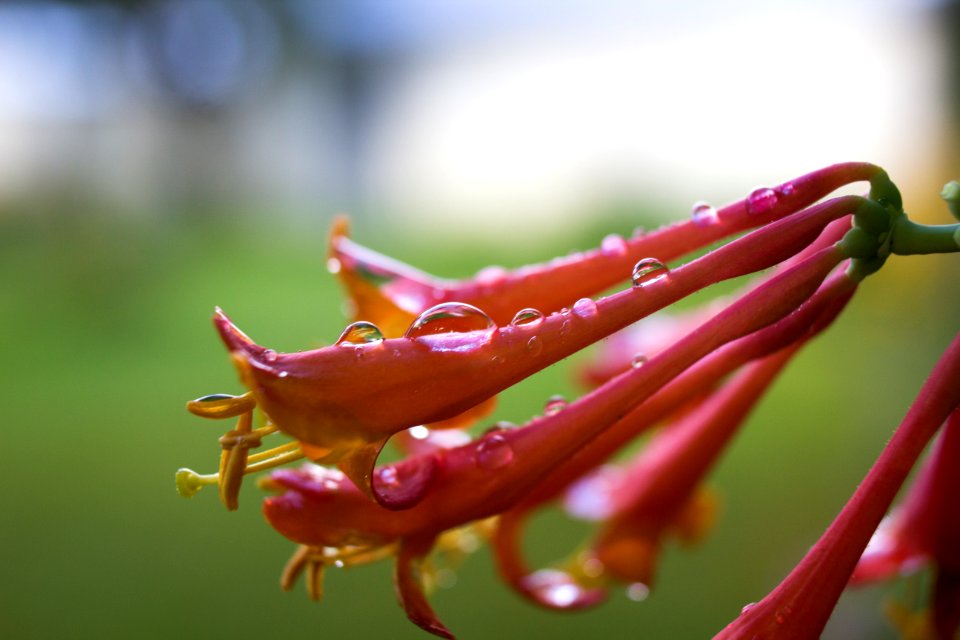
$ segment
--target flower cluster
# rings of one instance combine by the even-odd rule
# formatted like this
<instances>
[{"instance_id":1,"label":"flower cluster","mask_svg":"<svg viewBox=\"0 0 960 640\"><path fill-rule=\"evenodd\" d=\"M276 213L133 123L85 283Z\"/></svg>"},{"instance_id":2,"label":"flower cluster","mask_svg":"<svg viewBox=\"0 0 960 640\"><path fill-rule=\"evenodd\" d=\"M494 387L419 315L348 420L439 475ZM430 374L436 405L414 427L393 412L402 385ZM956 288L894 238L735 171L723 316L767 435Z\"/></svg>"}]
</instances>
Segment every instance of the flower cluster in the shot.
<instances>
[{"instance_id":1,"label":"flower cluster","mask_svg":"<svg viewBox=\"0 0 960 640\"><path fill-rule=\"evenodd\" d=\"M310 597L321 598L324 569L394 558L397 595L410 620L433 635L453 637L430 606L426 593L446 575L437 562L452 562L489 539L500 576L521 596L545 608L574 609L597 605L612 586L627 585L629 597L642 600L654 585L658 552L672 535L689 544L705 535L716 513L703 481L769 385L800 349L837 319L863 280L891 255L960 251L960 225L922 226L907 220L897 189L881 168L860 162L823 168L718 209L699 202L685 221L629 238L610 235L594 250L510 271L490 267L463 281L438 279L357 244L349 238L347 221L338 218L331 233L328 266L345 287L355 319L328 348L282 354L254 343L218 308L213 320L247 392L204 396L186 404L191 413L208 418L238 420L222 437L219 470L206 476L181 468L176 487L186 497L215 484L227 509L236 509L243 476L307 458L302 467L277 469L259 483L272 494L262 505L267 520L282 535L300 545L284 571L281 583L286 590L304 573ZM879 579L929 561L938 575L928 631L950 639L960 623L960 510L951 507L960 487L960 337L947 350L895 436L843 511L799 565L769 596L745 609L718 637L816 638L847 582ZM603 349L581 374L593 389L571 403L557 396L526 424L497 423L474 437L467 429L490 414L498 392L609 336ZM538 509L558 501L574 516L599 521L598 534L569 558L548 568L530 569L519 548L525 520ZM737 296L673 319L661 310L711 284L767 270ZM949 424L905 503L878 531L877 526L925 445L949 417ZM618 466L609 461L641 434L657 429L634 460ZM828 198L839 186L869 181L869 195ZM400 454L396 463L376 464L388 439ZM956 212L960 186L948 186L943 195ZM668 268L695 251L719 243L702 256ZM282 435L290 440L263 451L263 441ZM598 295L623 281L627 287L603 298Z\"/></svg>"}]
</instances>

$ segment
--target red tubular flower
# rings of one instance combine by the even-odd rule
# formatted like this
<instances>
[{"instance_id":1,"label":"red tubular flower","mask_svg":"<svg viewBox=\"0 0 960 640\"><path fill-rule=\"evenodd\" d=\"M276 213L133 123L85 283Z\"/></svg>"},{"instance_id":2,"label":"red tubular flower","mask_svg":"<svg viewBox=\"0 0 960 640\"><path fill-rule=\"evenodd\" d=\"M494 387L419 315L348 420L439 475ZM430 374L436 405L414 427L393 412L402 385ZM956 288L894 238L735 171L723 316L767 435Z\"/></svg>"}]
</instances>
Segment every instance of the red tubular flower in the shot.
<instances>
[{"instance_id":1,"label":"red tubular flower","mask_svg":"<svg viewBox=\"0 0 960 640\"><path fill-rule=\"evenodd\" d=\"M960 350L959 334L940 359L900 426L850 500L820 539L795 568L771 593L758 603L745 607L742 613L715 637L722 639L737 638L802 639L819 637L871 536L921 452L938 428L960 405Z\"/></svg>"},{"instance_id":2,"label":"red tubular flower","mask_svg":"<svg viewBox=\"0 0 960 640\"><path fill-rule=\"evenodd\" d=\"M694 365L550 473L522 502L502 516L495 531L494 550L500 574L519 592L536 603L552 608L580 608L597 603L602 595L598 589L576 589L580 583L600 584L599 574L610 568L605 577L651 585L653 553L629 556L635 570L626 569L627 554L615 553L617 539L625 540L623 533L641 527L648 541L654 541L677 521L685 504L691 504L693 490L723 450L723 443L773 378L773 373L797 346L828 326L845 306L857 284L843 273L834 275L807 303L784 319L712 353ZM744 363L791 345L780 354L766 357L775 364L756 364L756 371L714 395L705 404L655 440L650 451L644 453L635 470L609 488L613 502L608 510L616 515L597 548L601 552L581 558L581 566L573 566L570 573L554 570L531 573L522 559L517 541L526 518L532 510L557 496L633 438ZM565 594L579 594L559 602L552 595L562 583ZM644 536L635 535L630 537L637 542ZM652 553L655 544L646 546Z\"/></svg>"},{"instance_id":3,"label":"red tubular flower","mask_svg":"<svg viewBox=\"0 0 960 640\"><path fill-rule=\"evenodd\" d=\"M317 461L337 462L343 471L385 506L399 508L382 491L374 490L372 470L380 450L389 436L410 427L452 418L475 406L522 379L645 316L705 286L777 264L810 244L827 224L856 210L865 200L851 195L824 202L746 235L698 259L670 271L659 262L637 276L636 286L596 302L583 298L572 310L498 327L477 308L451 303L428 310L410 327L403 338L381 340L369 327L352 328L344 336L359 336L319 350L283 355L253 343L218 310L214 323L230 351L244 383L276 428L306 444L309 455ZM834 263L842 257L839 250L831 253Z\"/></svg>"},{"instance_id":4,"label":"red tubular flower","mask_svg":"<svg viewBox=\"0 0 960 640\"><path fill-rule=\"evenodd\" d=\"M882 521L859 561L851 579L851 584L858 585L899 576L914 571L928 563L936 568L936 581L933 589L931 613L936 638L954 639L960 624L960 519L960 511L955 502L960 493L960 410L956 410L951 416L920 470L902 504Z\"/></svg>"},{"instance_id":5,"label":"red tubular flower","mask_svg":"<svg viewBox=\"0 0 960 640\"><path fill-rule=\"evenodd\" d=\"M396 582L400 598L411 620L434 634L450 637L425 600L420 583L411 573L441 532L503 512L517 503L555 467L581 449L603 429L612 424L698 360L727 343L780 320L807 299L843 257L839 248L830 246L754 290L639 369L627 372L558 412L533 420L528 426L510 430L495 430L469 445L417 456L377 469L378 485L392 487L391 501L410 508L391 512L366 499L358 488L336 472L316 468L276 471L271 477L272 486L287 491L264 502L264 511L269 523L289 539L312 548L380 548L399 543ZM413 503L411 495L422 499Z\"/></svg>"},{"instance_id":6,"label":"red tubular flower","mask_svg":"<svg viewBox=\"0 0 960 640\"><path fill-rule=\"evenodd\" d=\"M599 248L542 264L526 266L512 271L495 268L484 269L471 280L454 281L437 278L357 244L347 238L348 224L344 217L335 221L331 234L328 266L340 279L353 303L355 319L375 323L387 337L400 336L415 318L429 307L446 302L466 303L482 309L500 326L507 325L519 310L530 306L546 313L570 306L579 298L592 296L623 281L636 262L652 255L665 264L726 237L766 224L809 206L843 185L863 180L886 179L881 168L866 163L842 163L815 171L772 188L757 189L746 198L717 210L702 204L695 206L691 219L625 240L617 236L609 236Z\"/></svg>"}]
</instances>

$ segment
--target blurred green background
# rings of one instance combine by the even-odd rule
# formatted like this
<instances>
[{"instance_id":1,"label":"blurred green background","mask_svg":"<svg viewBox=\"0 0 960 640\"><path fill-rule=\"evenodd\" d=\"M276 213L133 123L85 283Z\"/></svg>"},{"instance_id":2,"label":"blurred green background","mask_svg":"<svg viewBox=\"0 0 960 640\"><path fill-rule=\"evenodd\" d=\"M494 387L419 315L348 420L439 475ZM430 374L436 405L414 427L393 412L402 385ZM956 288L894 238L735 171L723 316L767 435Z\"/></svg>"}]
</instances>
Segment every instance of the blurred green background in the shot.
<instances>
[{"instance_id":1,"label":"blurred green background","mask_svg":"<svg viewBox=\"0 0 960 640\"><path fill-rule=\"evenodd\" d=\"M286 11L249 1L235 5L273 21L273 72L292 84L335 76L347 106L334 113L368 115L329 133L347 137L293 168L268 152L296 140L298 119L287 124L294 135L277 141L267 128L255 146L230 145L258 116L282 117L270 108L280 94L276 79L222 93L168 80L154 65L153 83L103 107L66 81L81 109L58 114L51 104L0 100L0 162L9 169L0 183L0 326L6 339L1 386L7 410L0 535L0 636L6 638L101 637L423 637L395 604L388 563L328 573L323 604L278 589L279 572L294 546L273 532L259 514L259 491L250 482L235 513L227 513L209 490L186 502L175 493L172 476L178 467L213 470L221 426L187 415L184 401L208 393L241 390L208 318L218 304L255 340L281 351L331 344L345 324L341 292L324 268L326 229L338 208L356 212L355 239L437 275L460 278L492 264L514 267L597 245L604 235L687 216L690 202L704 197L718 203L744 195L759 181L778 182L819 165L852 158L878 162L902 179L907 209L926 222L949 222L935 194L956 173L945 81L929 97L944 118L918 128L905 114L899 135L923 129L906 152L887 130L874 133L886 145L861 149L842 127L797 157L761 136L755 153L690 159L669 185L646 172L642 153L585 169L592 179L572 191L565 172L530 175L543 197L481 171L476 179L490 199L450 204L472 195L417 154L416 129L409 136L411 160L443 196L416 211L425 201L395 186L407 173L373 172L379 148L399 166L379 128L392 112L389 64L402 50L407 71L426 58L456 59L463 52L435 33L413 30L387 50L318 36L319 54L291 35L303 2L280 3ZM837 326L806 349L769 393L712 477L724 504L716 530L696 549L667 548L653 595L639 604L618 593L595 611L572 614L544 612L522 602L496 580L486 548L467 560L452 588L439 590L431 600L442 619L462 638L708 637L774 586L813 543L864 475L959 324L960 296L956 256L895 259L867 282ZM0 7L0 31L34 24L19 41L44 43L43 29L81 23L122 42L141 32L162 40L185 3L38 4ZM909 597L902 582L845 595L826 632L830 638L893 638L880 610L884 599ZM524 421L557 392L573 398L572 358L505 392L494 420ZM534 522L527 544L530 556L544 565L573 549L590 528L550 511ZM468 40L470 17L458 17L456 37L479 60L503 55L502 24L514 24L510 9L493 2L499 16L479 21L485 37ZM320 25L379 44L376 2L318 17ZM596 41L569 26L592 10L549 11L543 6L524 22L530 32ZM648 41L684 37L684 17L629 14ZM792 101L792 89L769 96L804 134L817 139L822 123L801 119L818 100ZM147 135L135 125L142 116L154 127L137 149L157 157L132 169L125 163L139 154L106 141ZM938 47L937 68L906 68L910 74L946 78L950 49ZM437 5L410 2L411 24L430 23ZM544 141L522 139L536 112L503 134L535 149ZM953 10L931 5L913 16L925 26ZM7 58L0 75L29 89L30 81ZM565 158L579 158L576 137L557 143ZM737 15L752 26L756 8L747 2ZM324 174L341 149L348 167ZM186 68L217 55L200 47ZM647 86L669 102L673 87ZM216 17L228 4L201 2ZM863 19L865 41L880 38ZM458 149L467 167L473 161L470 147ZM498 204L516 199L515 217ZM619 15L609 7L600 13L615 24ZM695 2L684 9L707 22ZM858 2L842 9L859 20ZM616 72L609 100L624 81ZM533 28L546 15L547 32ZM570 200L557 210L558 193ZM323 136L302 143L310 150Z\"/></svg>"}]
</instances>

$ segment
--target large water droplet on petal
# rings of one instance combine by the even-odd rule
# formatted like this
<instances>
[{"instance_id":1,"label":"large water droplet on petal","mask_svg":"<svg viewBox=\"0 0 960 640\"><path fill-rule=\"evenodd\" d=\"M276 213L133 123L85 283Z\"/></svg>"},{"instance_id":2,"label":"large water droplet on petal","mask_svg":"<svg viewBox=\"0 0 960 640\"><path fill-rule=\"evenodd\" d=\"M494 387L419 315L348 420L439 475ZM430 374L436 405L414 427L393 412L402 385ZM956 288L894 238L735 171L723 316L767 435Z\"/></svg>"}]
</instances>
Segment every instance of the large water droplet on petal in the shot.
<instances>
[{"instance_id":1,"label":"large water droplet on petal","mask_svg":"<svg viewBox=\"0 0 960 640\"><path fill-rule=\"evenodd\" d=\"M578 316L584 318L590 318L597 315L598 311L596 303L591 298L582 298L573 305L573 312Z\"/></svg>"},{"instance_id":2,"label":"large water droplet on petal","mask_svg":"<svg viewBox=\"0 0 960 640\"><path fill-rule=\"evenodd\" d=\"M642 353L636 353L631 360L631 368L639 368L645 364L648 359L646 355Z\"/></svg>"},{"instance_id":3,"label":"large water droplet on petal","mask_svg":"<svg viewBox=\"0 0 960 640\"><path fill-rule=\"evenodd\" d=\"M634 287L645 287L667 276L669 268L656 258L644 258L636 263L631 276Z\"/></svg>"},{"instance_id":4,"label":"large water droplet on petal","mask_svg":"<svg viewBox=\"0 0 960 640\"><path fill-rule=\"evenodd\" d=\"M454 302L449 302L436 305L423 312L410 326L403 337L428 343L433 348L439 350L467 350L472 349L489 340L497 327L491 318L479 309L469 304Z\"/></svg>"},{"instance_id":5,"label":"large water droplet on petal","mask_svg":"<svg viewBox=\"0 0 960 640\"><path fill-rule=\"evenodd\" d=\"M534 327L538 326L543 322L544 316L539 310L532 308L526 308L519 311L513 318L510 323L512 326L525 327Z\"/></svg>"},{"instance_id":6,"label":"large water droplet on petal","mask_svg":"<svg viewBox=\"0 0 960 640\"><path fill-rule=\"evenodd\" d=\"M698 226L704 227L713 224L718 221L718 213L715 207L704 201L698 201L693 206L691 213L691 217L694 223Z\"/></svg>"},{"instance_id":7,"label":"large water droplet on petal","mask_svg":"<svg viewBox=\"0 0 960 640\"><path fill-rule=\"evenodd\" d=\"M566 399L560 395L554 395L549 398L546 403L544 409L544 416L551 416L555 415L564 409L567 405Z\"/></svg>"},{"instance_id":8,"label":"large water droplet on petal","mask_svg":"<svg viewBox=\"0 0 960 640\"><path fill-rule=\"evenodd\" d=\"M536 356L541 353L543 348L542 341L538 336L532 336L527 343L527 348L531 355Z\"/></svg>"},{"instance_id":9,"label":"large water droplet on petal","mask_svg":"<svg viewBox=\"0 0 960 640\"><path fill-rule=\"evenodd\" d=\"M495 432L483 437L477 447L475 458L478 467L485 470L494 470L499 469L507 465L513 460L514 454L513 450L507 439L499 433Z\"/></svg>"},{"instance_id":10,"label":"large water droplet on petal","mask_svg":"<svg viewBox=\"0 0 960 640\"><path fill-rule=\"evenodd\" d=\"M347 326L336 341L336 345L343 346L357 346L367 344L377 344L382 342L384 338L379 328L372 323L364 321L358 321Z\"/></svg>"},{"instance_id":11,"label":"large water droplet on petal","mask_svg":"<svg viewBox=\"0 0 960 640\"><path fill-rule=\"evenodd\" d=\"M764 187L756 189L749 194L746 200L746 210L749 215L759 215L767 213L776 206L778 199L776 192L772 189Z\"/></svg>"},{"instance_id":12,"label":"large water droplet on petal","mask_svg":"<svg viewBox=\"0 0 960 640\"><path fill-rule=\"evenodd\" d=\"M623 237L617 234L612 234L603 238L601 245L601 252L606 255L611 256L621 256L627 253L629 247Z\"/></svg>"}]
</instances>

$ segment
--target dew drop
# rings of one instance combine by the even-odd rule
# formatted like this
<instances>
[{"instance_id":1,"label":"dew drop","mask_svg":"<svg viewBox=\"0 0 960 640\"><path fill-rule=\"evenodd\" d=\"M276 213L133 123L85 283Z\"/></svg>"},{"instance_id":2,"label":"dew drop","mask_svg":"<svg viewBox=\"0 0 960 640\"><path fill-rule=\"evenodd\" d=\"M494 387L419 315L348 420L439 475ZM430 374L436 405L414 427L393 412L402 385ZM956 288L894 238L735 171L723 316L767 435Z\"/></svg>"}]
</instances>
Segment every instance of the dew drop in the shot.
<instances>
[{"instance_id":1,"label":"dew drop","mask_svg":"<svg viewBox=\"0 0 960 640\"><path fill-rule=\"evenodd\" d=\"M424 440L428 438L430 434L430 432L428 428L422 425L411 427L408 431L410 436L416 440Z\"/></svg>"},{"instance_id":2,"label":"dew drop","mask_svg":"<svg viewBox=\"0 0 960 640\"><path fill-rule=\"evenodd\" d=\"M632 281L634 287L644 287L660 280L668 275L668 268L656 258L644 258L636 263L632 272Z\"/></svg>"},{"instance_id":3,"label":"dew drop","mask_svg":"<svg viewBox=\"0 0 960 640\"><path fill-rule=\"evenodd\" d=\"M335 344L341 346L349 347L367 344L378 344L382 342L384 338L381 331L375 324L364 321L359 321L348 325L343 331Z\"/></svg>"},{"instance_id":4,"label":"dew drop","mask_svg":"<svg viewBox=\"0 0 960 640\"><path fill-rule=\"evenodd\" d=\"M704 227L712 225L718 221L718 213L715 207L704 201L698 201L692 206L691 217L694 223L698 226Z\"/></svg>"},{"instance_id":5,"label":"dew drop","mask_svg":"<svg viewBox=\"0 0 960 640\"><path fill-rule=\"evenodd\" d=\"M491 318L478 308L468 304L456 302L449 302L436 305L428 309L418 316L405 332L404 337L416 340L430 339L441 334L461 334L476 333L487 339L495 330L496 325Z\"/></svg>"},{"instance_id":6,"label":"dew drop","mask_svg":"<svg viewBox=\"0 0 960 640\"><path fill-rule=\"evenodd\" d=\"M557 607L566 607L577 601L583 593L582 588L573 581L569 575L561 571L544 569L527 576L524 581L526 587L537 594L538 598Z\"/></svg>"},{"instance_id":7,"label":"dew drop","mask_svg":"<svg viewBox=\"0 0 960 640\"><path fill-rule=\"evenodd\" d=\"M271 363L276 362L278 358L278 354L274 350L268 349L264 351L262 356L265 361Z\"/></svg>"},{"instance_id":8,"label":"dew drop","mask_svg":"<svg viewBox=\"0 0 960 640\"><path fill-rule=\"evenodd\" d=\"M482 439L476 449L475 460L478 467L485 470L494 470L502 468L508 464L513 460L514 454L513 450L507 439L498 433L492 433Z\"/></svg>"},{"instance_id":9,"label":"dew drop","mask_svg":"<svg viewBox=\"0 0 960 640\"><path fill-rule=\"evenodd\" d=\"M646 355L642 353L636 353L631 360L631 367L635 369L642 367L646 363L648 359Z\"/></svg>"},{"instance_id":10,"label":"dew drop","mask_svg":"<svg viewBox=\"0 0 960 640\"><path fill-rule=\"evenodd\" d=\"M741 614L745 614L757 604L754 601L743 606L741 610Z\"/></svg>"},{"instance_id":11,"label":"dew drop","mask_svg":"<svg viewBox=\"0 0 960 640\"><path fill-rule=\"evenodd\" d=\"M796 192L796 188L794 184L790 183L786 183L782 185L776 190L780 193L780 195L788 197L793 196Z\"/></svg>"},{"instance_id":12,"label":"dew drop","mask_svg":"<svg viewBox=\"0 0 960 640\"><path fill-rule=\"evenodd\" d=\"M514 429L518 426L516 424L508 421L498 421L490 427L484 431L483 435L486 436L495 433L502 432L508 430Z\"/></svg>"},{"instance_id":13,"label":"dew drop","mask_svg":"<svg viewBox=\"0 0 960 640\"><path fill-rule=\"evenodd\" d=\"M604 255L613 256L621 256L626 254L628 250L628 246L623 237L617 234L610 234L603 238L601 245L601 251Z\"/></svg>"},{"instance_id":14,"label":"dew drop","mask_svg":"<svg viewBox=\"0 0 960 640\"><path fill-rule=\"evenodd\" d=\"M377 470L378 476L378 484L390 487L396 487L399 483L399 477L396 468L392 466L387 466Z\"/></svg>"},{"instance_id":15,"label":"dew drop","mask_svg":"<svg viewBox=\"0 0 960 640\"><path fill-rule=\"evenodd\" d=\"M278 376L278 378L284 378L288 377L289 373L288 371L281 371L277 374Z\"/></svg>"},{"instance_id":16,"label":"dew drop","mask_svg":"<svg viewBox=\"0 0 960 640\"><path fill-rule=\"evenodd\" d=\"M649 587L645 584L637 582L628 586L626 593L629 600L636 602L641 602L647 599L650 593Z\"/></svg>"},{"instance_id":17,"label":"dew drop","mask_svg":"<svg viewBox=\"0 0 960 640\"><path fill-rule=\"evenodd\" d=\"M539 355L542 351L543 346L542 341L538 336L532 336L527 343L527 348L531 355L535 356Z\"/></svg>"},{"instance_id":18,"label":"dew drop","mask_svg":"<svg viewBox=\"0 0 960 640\"><path fill-rule=\"evenodd\" d=\"M493 285L504 279L507 275L507 271L503 267L497 266L492 266L481 269L475 276L475 281L481 285Z\"/></svg>"},{"instance_id":19,"label":"dew drop","mask_svg":"<svg viewBox=\"0 0 960 640\"><path fill-rule=\"evenodd\" d=\"M582 318L590 318L597 315L598 311L596 303L591 298L582 298L573 305L573 313Z\"/></svg>"},{"instance_id":20,"label":"dew drop","mask_svg":"<svg viewBox=\"0 0 960 640\"><path fill-rule=\"evenodd\" d=\"M778 199L776 192L772 189L764 187L756 189L749 194L746 200L746 209L748 214L753 215L761 215L769 212L776 206Z\"/></svg>"},{"instance_id":21,"label":"dew drop","mask_svg":"<svg viewBox=\"0 0 960 640\"><path fill-rule=\"evenodd\" d=\"M562 395L554 395L549 398L546 403L544 409L544 416L552 416L557 414L567 406L567 401Z\"/></svg>"},{"instance_id":22,"label":"dew drop","mask_svg":"<svg viewBox=\"0 0 960 640\"><path fill-rule=\"evenodd\" d=\"M513 318L510 323L512 326L525 327L534 327L538 326L543 322L544 316L539 310L532 308L526 308L519 311Z\"/></svg>"},{"instance_id":23,"label":"dew drop","mask_svg":"<svg viewBox=\"0 0 960 640\"><path fill-rule=\"evenodd\" d=\"M332 257L327 260L326 265L328 272L335 275L340 273L342 266L340 260L334 257Z\"/></svg>"},{"instance_id":24,"label":"dew drop","mask_svg":"<svg viewBox=\"0 0 960 640\"><path fill-rule=\"evenodd\" d=\"M344 561L340 559L338 559L334 561L333 565L337 568L343 568L345 565Z\"/></svg>"},{"instance_id":25,"label":"dew drop","mask_svg":"<svg viewBox=\"0 0 960 640\"><path fill-rule=\"evenodd\" d=\"M560 315L565 317L570 315L570 309L566 307L562 307L560 311Z\"/></svg>"}]
</instances>

